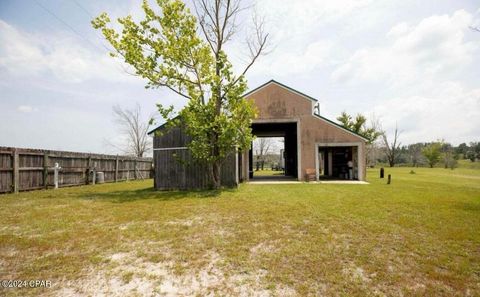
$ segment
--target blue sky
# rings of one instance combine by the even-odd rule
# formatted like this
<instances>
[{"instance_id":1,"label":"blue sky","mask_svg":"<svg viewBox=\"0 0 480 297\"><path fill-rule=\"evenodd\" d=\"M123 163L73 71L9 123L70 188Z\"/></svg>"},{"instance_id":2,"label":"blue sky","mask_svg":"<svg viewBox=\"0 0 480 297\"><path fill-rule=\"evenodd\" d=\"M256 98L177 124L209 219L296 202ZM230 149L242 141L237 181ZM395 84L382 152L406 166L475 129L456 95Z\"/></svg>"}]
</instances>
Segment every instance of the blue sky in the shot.
<instances>
[{"instance_id":1,"label":"blue sky","mask_svg":"<svg viewBox=\"0 0 480 297\"><path fill-rule=\"evenodd\" d=\"M262 58L247 76L251 89L272 78L321 100L321 114L333 119L343 110L352 113L360 112L380 119L384 129L390 132L397 123L402 132L401 143L444 139L456 144L480 139L480 33L470 30L468 26L480 26L480 3L476 1L383 1L359 0L317 1L313 0L291 1L261 0L255 5L258 13L265 16L270 37L270 53ZM2 118L0 129L0 146L15 146L93 152L116 153L105 141L121 143L112 116L111 107L116 104L130 108L138 102L142 107L146 116L155 111L155 102L174 103L180 108L185 101L164 90L144 90L145 80L126 74L123 63L109 57L100 35L90 27L90 18L104 11L115 17L131 14L137 19L141 18L140 1L114 1L48 0L26 1L0 0L0 107ZM239 70L242 64L243 43L241 38L230 45L230 56ZM244 15L242 22L248 27L249 15Z\"/></svg>"}]
</instances>

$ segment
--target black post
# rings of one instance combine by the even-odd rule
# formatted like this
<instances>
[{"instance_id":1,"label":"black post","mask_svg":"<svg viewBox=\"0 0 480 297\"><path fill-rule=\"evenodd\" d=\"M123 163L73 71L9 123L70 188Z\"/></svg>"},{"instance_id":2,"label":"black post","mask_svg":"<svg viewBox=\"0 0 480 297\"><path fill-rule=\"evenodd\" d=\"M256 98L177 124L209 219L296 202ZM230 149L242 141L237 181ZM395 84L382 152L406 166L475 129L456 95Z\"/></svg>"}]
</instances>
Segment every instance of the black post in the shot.
<instances>
[{"instance_id":1,"label":"black post","mask_svg":"<svg viewBox=\"0 0 480 297\"><path fill-rule=\"evenodd\" d=\"M384 167L380 168L380 178L384 178L384 168L382 168Z\"/></svg>"},{"instance_id":2,"label":"black post","mask_svg":"<svg viewBox=\"0 0 480 297\"><path fill-rule=\"evenodd\" d=\"M85 183L87 186L90 182L90 175L92 170L91 166L92 168L92 161L91 156L88 156L87 166L86 173L86 178Z\"/></svg>"},{"instance_id":3,"label":"black post","mask_svg":"<svg viewBox=\"0 0 480 297\"><path fill-rule=\"evenodd\" d=\"M388 174L388 179L387 184L391 184L391 174Z\"/></svg>"}]
</instances>

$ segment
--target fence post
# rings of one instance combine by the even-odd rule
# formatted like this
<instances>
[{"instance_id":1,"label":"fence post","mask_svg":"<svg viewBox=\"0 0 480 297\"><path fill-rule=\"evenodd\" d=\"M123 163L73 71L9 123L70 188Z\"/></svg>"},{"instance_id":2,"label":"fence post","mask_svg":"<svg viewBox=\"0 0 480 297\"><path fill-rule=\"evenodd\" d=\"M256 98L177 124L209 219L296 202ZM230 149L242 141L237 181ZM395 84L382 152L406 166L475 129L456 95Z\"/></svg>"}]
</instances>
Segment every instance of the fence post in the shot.
<instances>
[{"instance_id":1,"label":"fence post","mask_svg":"<svg viewBox=\"0 0 480 297\"><path fill-rule=\"evenodd\" d=\"M127 172L126 181L128 182L130 178L130 169L131 161L129 158L127 161Z\"/></svg>"},{"instance_id":2,"label":"fence post","mask_svg":"<svg viewBox=\"0 0 480 297\"><path fill-rule=\"evenodd\" d=\"M19 154L17 149L14 149L13 154L13 189L14 193L18 193L19 191Z\"/></svg>"},{"instance_id":3,"label":"fence post","mask_svg":"<svg viewBox=\"0 0 480 297\"><path fill-rule=\"evenodd\" d=\"M44 152L43 161L43 176L44 188L47 189L48 187L48 156L47 152Z\"/></svg>"},{"instance_id":4,"label":"fence post","mask_svg":"<svg viewBox=\"0 0 480 297\"><path fill-rule=\"evenodd\" d=\"M135 158L134 163L134 179L136 180L138 179L137 172L137 158Z\"/></svg>"},{"instance_id":5,"label":"fence post","mask_svg":"<svg viewBox=\"0 0 480 297\"><path fill-rule=\"evenodd\" d=\"M96 183L96 172L97 162L94 162L93 172L92 179L92 184L95 185Z\"/></svg>"},{"instance_id":6,"label":"fence post","mask_svg":"<svg viewBox=\"0 0 480 297\"><path fill-rule=\"evenodd\" d=\"M90 176L91 170L91 156L88 156L87 168L86 173L86 185L90 184L89 183Z\"/></svg>"},{"instance_id":7,"label":"fence post","mask_svg":"<svg viewBox=\"0 0 480 297\"><path fill-rule=\"evenodd\" d=\"M118 182L118 172L119 162L119 158L117 154L115 162L115 171L114 176L115 182Z\"/></svg>"},{"instance_id":8,"label":"fence post","mask_svg":"<svg viewBox=\"0 0 480 297\"><path fill-rule=\"evenodd\" d=\"M54 188L57 189L58 189L59 177L59 171L61 168L58 163L55 163L54 172Z\"/></svg>"}]
</instances>

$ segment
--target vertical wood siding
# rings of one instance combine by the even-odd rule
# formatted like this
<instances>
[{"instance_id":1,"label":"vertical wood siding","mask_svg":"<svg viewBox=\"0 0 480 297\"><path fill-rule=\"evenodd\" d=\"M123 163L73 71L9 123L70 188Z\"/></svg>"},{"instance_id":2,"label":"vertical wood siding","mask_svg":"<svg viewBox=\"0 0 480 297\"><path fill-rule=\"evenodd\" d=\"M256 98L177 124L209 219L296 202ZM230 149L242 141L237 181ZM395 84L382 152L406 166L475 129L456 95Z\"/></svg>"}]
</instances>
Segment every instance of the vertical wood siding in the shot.
<instances>
[{"instance_id":1,"label":"vertical wood siding","mask_svg":"<svg viewBox=\"0 0 480 297\"><path fill-rule=\"evenodd\" d=\"M162 131L163 133L154 137L154 153L155 179L155 188L161 190L168 190L179 189L184 190L209 188L211 184L206 165L196 162L193 158L191 152L187 149L180 149L187 146L191 138L186 134L183 127L179 126ZM233 153L226 158L221 168L221 184L225 187L234 187L237 185L236 174L236 155Z\"/></svg>"}]
</instances>

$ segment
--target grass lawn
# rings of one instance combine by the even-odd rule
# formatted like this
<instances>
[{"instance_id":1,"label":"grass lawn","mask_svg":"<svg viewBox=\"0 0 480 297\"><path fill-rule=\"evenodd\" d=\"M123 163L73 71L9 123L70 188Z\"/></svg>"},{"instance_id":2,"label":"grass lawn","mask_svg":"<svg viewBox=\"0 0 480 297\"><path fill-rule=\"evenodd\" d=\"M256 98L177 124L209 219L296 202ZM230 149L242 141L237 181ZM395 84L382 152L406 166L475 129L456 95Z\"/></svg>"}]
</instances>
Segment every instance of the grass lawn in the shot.
<instances>
[{"instance_id":1,"label":"grass lawn","mask_svg":"<svg viewBox=\"0 0 480 297\"><path fill-rule=\"evenodd\" d=\"M284 176L284 172L282 171L277 171L269 169L265 169L263 170L257 170L259 171L254 170L254 177L257 176Z\"/></svg>"},{"instance_id":2,"label":"grass lawn","mask_svg":"<svg viewBox=\"0 0 480 297\"><path fill-rule=\"evenodd\" d=\"M368 171L370 185L304 184L276 185L243 184L239 189L220 192L158 192L151 190L152 181L120 183L42 191L0 196L0 279L37 279L52 280L52 288L22 289L3 289L0 296L86 296L102 293L108 296L180 295L305 296L480 296L480 170L463 168L454 170L418 168L410 175L411 168L386 169L386 174L392 174L392 185L378 178L378 169Z\"/></svg>"}]
</instances>

